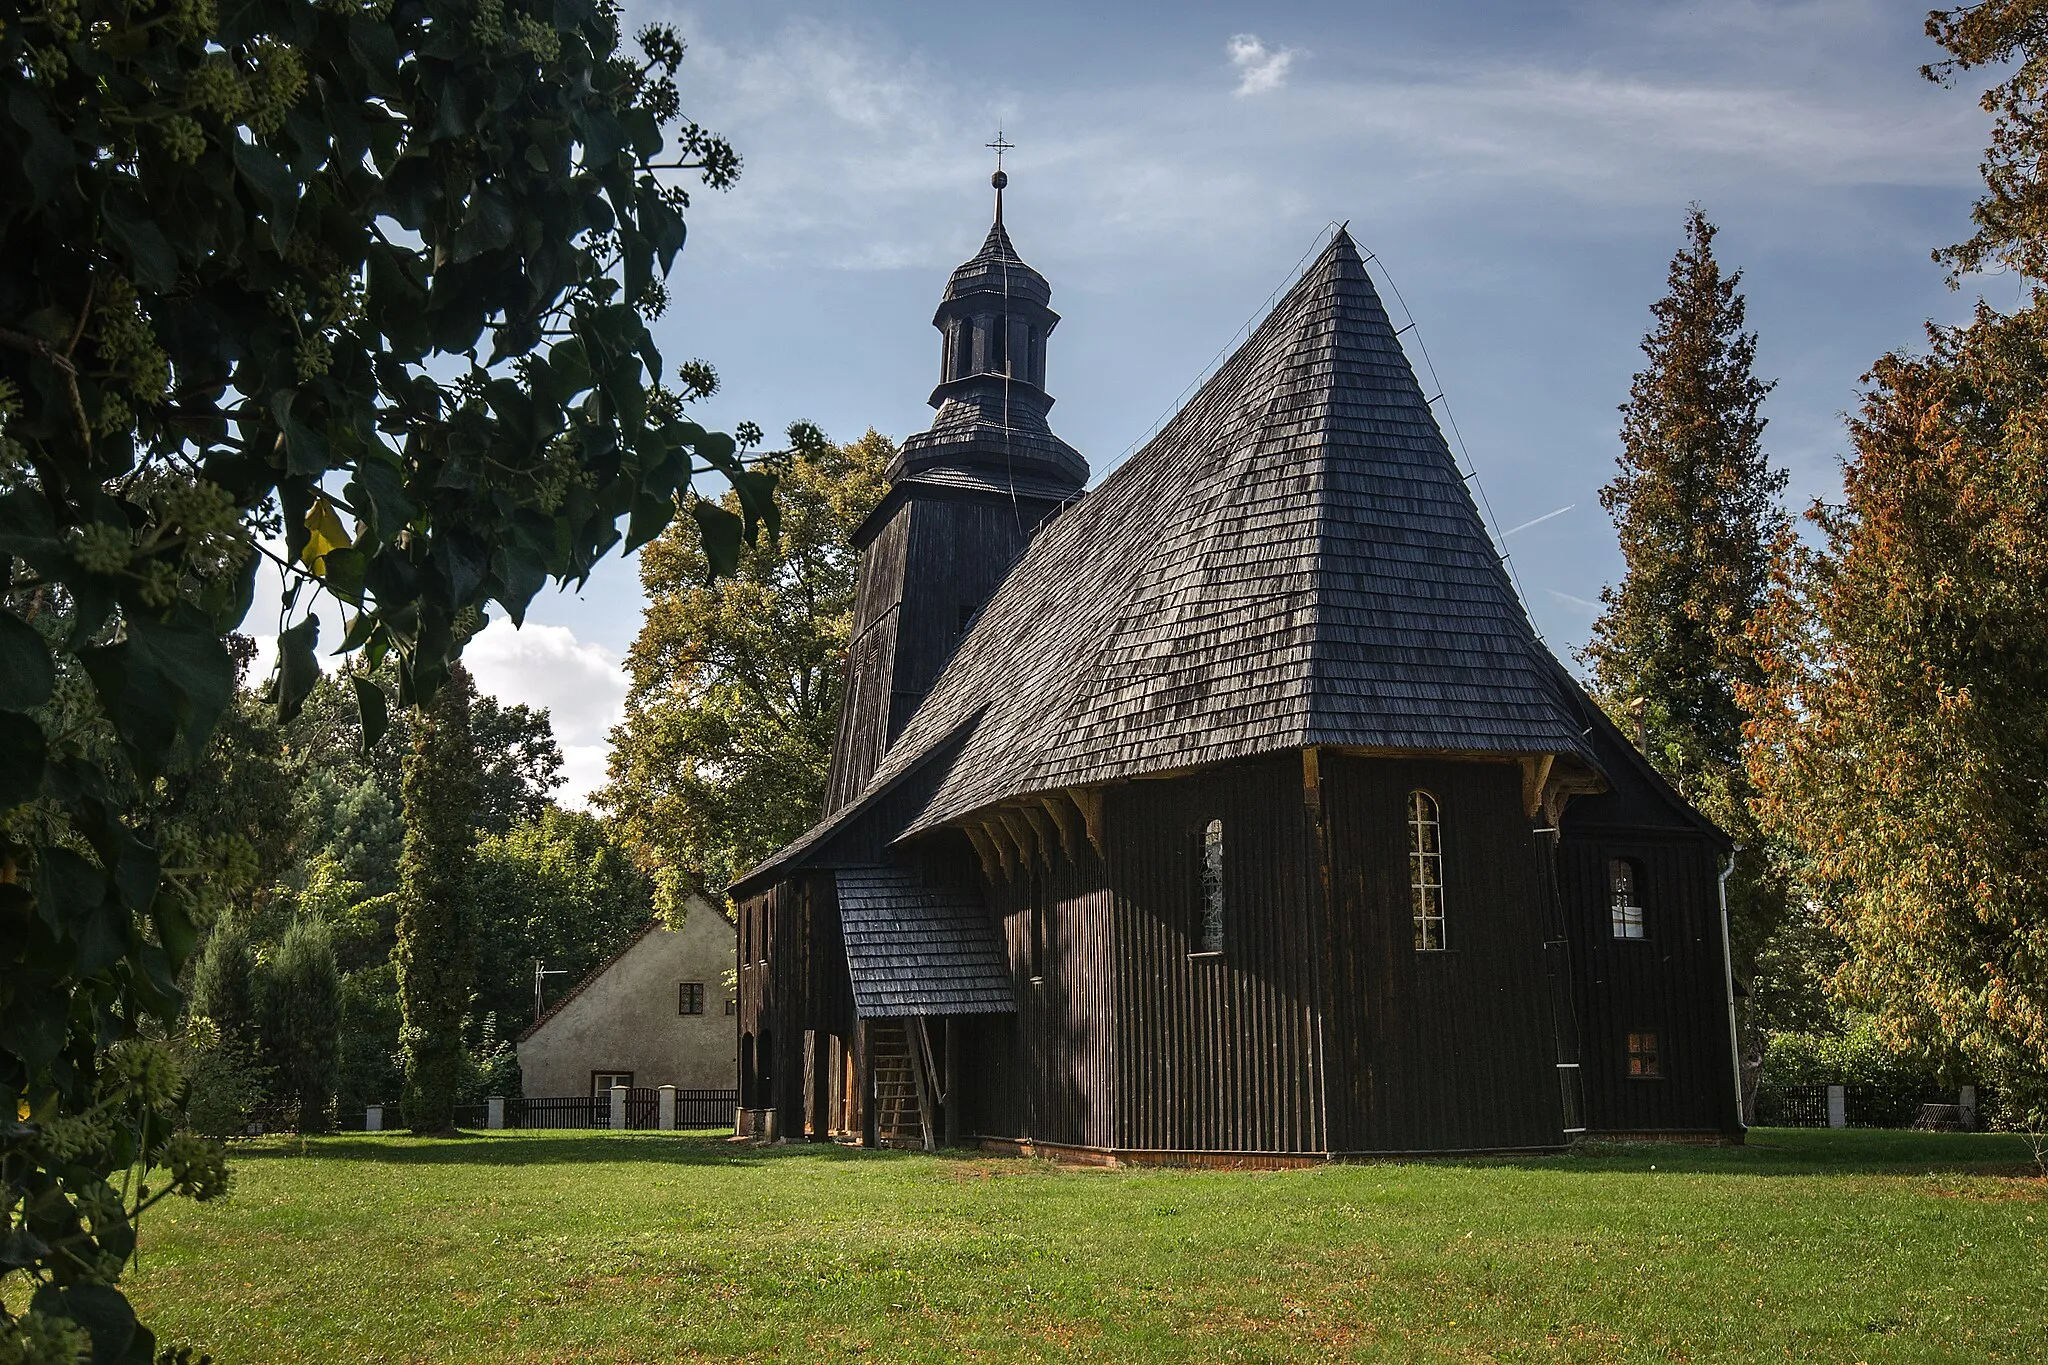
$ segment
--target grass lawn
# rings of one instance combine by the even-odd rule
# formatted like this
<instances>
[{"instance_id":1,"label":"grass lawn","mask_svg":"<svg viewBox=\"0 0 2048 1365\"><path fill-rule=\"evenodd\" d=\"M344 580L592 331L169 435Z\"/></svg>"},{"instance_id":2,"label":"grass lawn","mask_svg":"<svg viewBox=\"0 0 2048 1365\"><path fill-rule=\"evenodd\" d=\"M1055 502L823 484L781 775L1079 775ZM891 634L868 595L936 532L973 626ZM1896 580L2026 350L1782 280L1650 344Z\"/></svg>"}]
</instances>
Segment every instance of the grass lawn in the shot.
<instances>
[{"instance_id":1,"label":"grass lawn","mask_svg":"<svg viewBox=\"0 0 2048 1365\"><path fill-rule=\"evenodd\" d=\"M362 1135L240 1149L233 1196L209 1208L172 1200L147 1223L132 1295L163 1340L203 1343L219 1361L1122 1360L2048 1360L2048 1190L2019 1141L2005 1136L1758 1130L1747 1149L1624 1146L1547 1159L1355 1165L1271 1173L1077 1170L1034 1161L793 1147L754 1150L706 1135L510 1133L438 1141Z\"/></svg>"}]
</instances>

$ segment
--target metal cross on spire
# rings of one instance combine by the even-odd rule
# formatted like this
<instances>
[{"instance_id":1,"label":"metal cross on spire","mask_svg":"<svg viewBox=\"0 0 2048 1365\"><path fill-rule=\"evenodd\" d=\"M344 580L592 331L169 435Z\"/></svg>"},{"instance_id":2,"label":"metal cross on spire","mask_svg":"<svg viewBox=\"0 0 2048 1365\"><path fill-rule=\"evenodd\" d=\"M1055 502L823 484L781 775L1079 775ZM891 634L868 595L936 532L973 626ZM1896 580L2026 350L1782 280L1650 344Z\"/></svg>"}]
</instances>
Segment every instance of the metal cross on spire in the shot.
<instances>
[{"instance_id":1,"label":"metal cross on spire","mask_svg":"<svg viewBox=\"0 0 2048 1365\"><path fill-rule=\"evenodd\" d=\"M1003 154L1008 150L1014 149L1015 144L1009 142L1005 139L1000 124L995 140L984 145L997 153L997 167L991 178L991 183L996 192L995 222L999 227L1002 222L1002 192L1008 181L1007 173L1002 169Z\"/></svg>"}]
</instances>

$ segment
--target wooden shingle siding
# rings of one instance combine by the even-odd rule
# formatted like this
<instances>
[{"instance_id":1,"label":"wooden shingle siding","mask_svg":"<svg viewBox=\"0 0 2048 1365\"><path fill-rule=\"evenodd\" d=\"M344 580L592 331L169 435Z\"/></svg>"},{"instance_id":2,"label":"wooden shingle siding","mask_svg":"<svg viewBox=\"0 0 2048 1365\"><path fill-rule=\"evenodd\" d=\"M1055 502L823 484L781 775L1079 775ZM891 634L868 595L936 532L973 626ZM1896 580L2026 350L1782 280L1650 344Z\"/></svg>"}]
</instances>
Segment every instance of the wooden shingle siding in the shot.
<instances>
[{"instance_id":1,"label":"wooden shingle siding","mask_svg":"<svg viewBox=\"0 0 2048 1365\"><path fill-rule=\"evenodd\" d=\"M1322 769L1331 874L1325 1002L1331 1147L1336 1151L1388 1152L1556 1146L1564 1142L1554 1022L1546 989L1545 906L1533 833L1520 807L1519 770L1501 763L1404 761L1325 756ZM1440 809L1447 950L1417 951L1411 915L1407 801L1416 788L1432 793Z\"/></svg>"},{"instance_id":2,"label":"wooden shingle siding","mask_svg":"<svg viewBox=\"0 0 2048 1365\"><path fill-rule=\"evenodd\" d=\"M1016 1006L1003 951L977 892L927 886L916 867L867 866L838 869L835 874L839 923L857 1014L868 1019L1014 1012Z\"/></svg>"}]
</instances>

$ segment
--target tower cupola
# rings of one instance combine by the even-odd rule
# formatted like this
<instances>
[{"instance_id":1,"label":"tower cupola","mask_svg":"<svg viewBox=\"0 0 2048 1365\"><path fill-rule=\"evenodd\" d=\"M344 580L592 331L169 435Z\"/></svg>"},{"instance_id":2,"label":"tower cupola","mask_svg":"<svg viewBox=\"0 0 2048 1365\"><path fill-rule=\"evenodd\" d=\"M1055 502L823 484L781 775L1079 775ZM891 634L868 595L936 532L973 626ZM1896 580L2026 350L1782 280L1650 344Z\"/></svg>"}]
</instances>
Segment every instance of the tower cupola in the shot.
<instances>
[{"instance_id":1,"label":"tower cupola","mask_svg":"<svg viewBox=\"0 0 2048 1365\"><path fill-rule=\"evenodd\" d=\"M1003 195L1008 175L998 168L991 181L996 193L994 221L979 251L953 271L932 321L942 336L940 381L928 400L939 411L929 431L906 439L891 478L937 470L1054 485L1067 497L1079 492L1089 475L1085 459L1051 432L1046 416L1054 401L1046 391L1047 343L1060 318L1049 306L1052 290L1044 277L1020 258L1003 223Z\"/></svg>"}]
</instances>

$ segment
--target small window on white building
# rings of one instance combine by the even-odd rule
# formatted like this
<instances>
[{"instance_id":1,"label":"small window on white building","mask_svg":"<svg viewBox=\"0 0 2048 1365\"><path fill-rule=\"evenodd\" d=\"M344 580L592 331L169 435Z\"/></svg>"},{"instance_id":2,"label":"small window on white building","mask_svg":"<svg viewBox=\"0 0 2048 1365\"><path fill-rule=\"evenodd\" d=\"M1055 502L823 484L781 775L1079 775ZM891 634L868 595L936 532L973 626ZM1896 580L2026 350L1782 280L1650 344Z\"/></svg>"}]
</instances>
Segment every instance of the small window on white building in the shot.
<instances>
[{"instance_id":1,"label":"small window on white building","mask_svg":"<svg viewBox=\"0 0 2048 1365\"><path fill-rule=\"evenodd\" d=\"M628 1071L595 1071L592 1077L592 1095L598 1097L608 1097L613 1088L621 1086L631 1089L635 1073Z\"/></svg>"},{"instance_id":2,"label":"small window on white building","mask_svg":"<svg viewBox=\"0 0 2048 1365\"><path fill-rule=\"evenodd\" d=\"M700 1015L704 1013L704 985L700 982L679 982L678 987L678 1015Z\"/></svg>"},{"instance_id":3,"label":"small window on white building","mask_svg":"<svg viewBox=\"0 0 2048 1365\"><path fill-rule=\"evenodd\" d=\"M1410 792L1408 819L1410 839L1411 903L1415 948L1419 951L1440 951L1446 948L1446 931L1440 813L1437 800L1429 793L1420 789Z\"/></svg>"}]
</instances>

